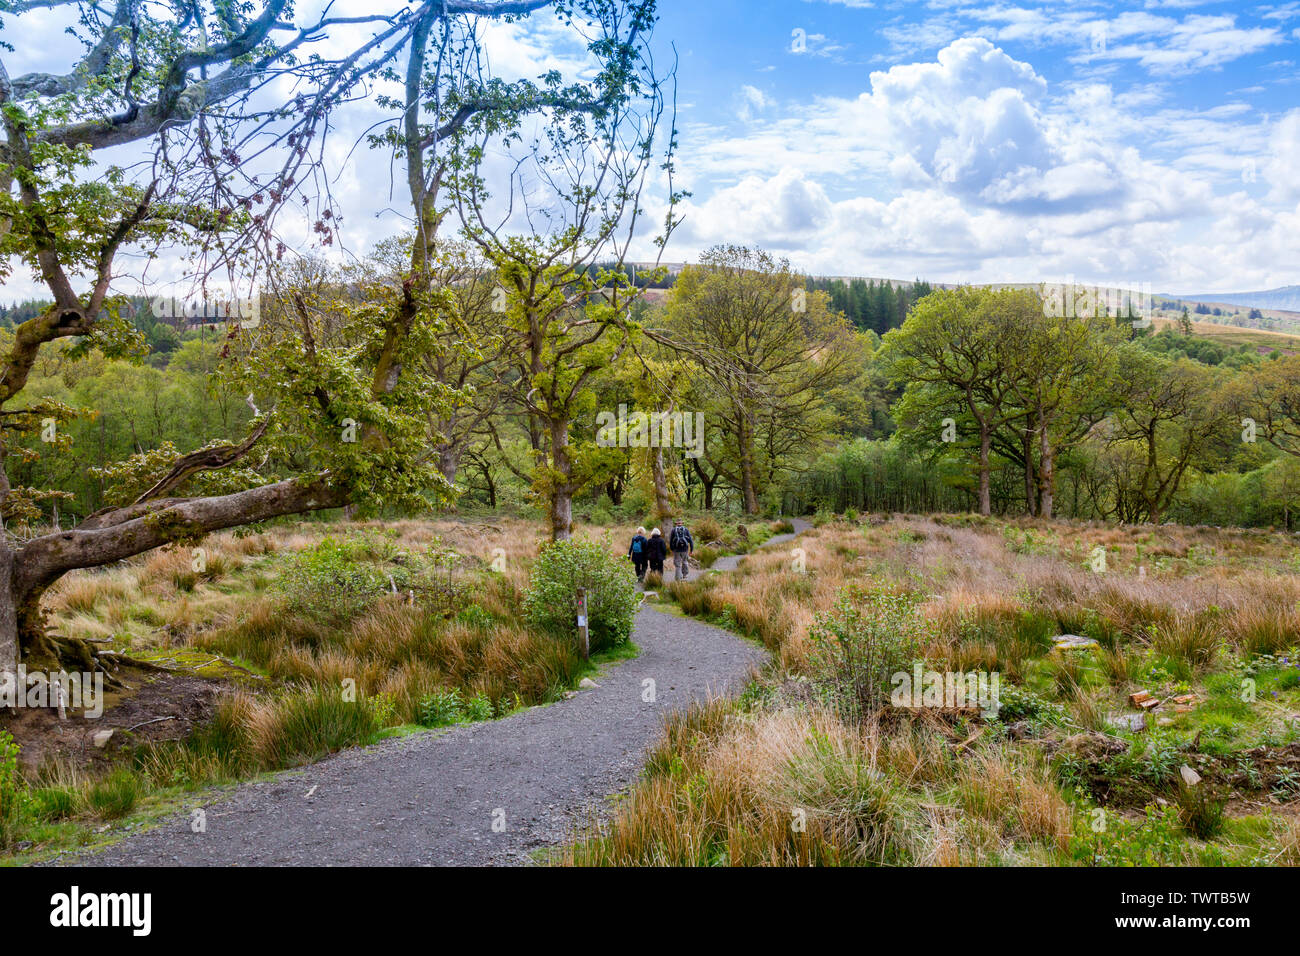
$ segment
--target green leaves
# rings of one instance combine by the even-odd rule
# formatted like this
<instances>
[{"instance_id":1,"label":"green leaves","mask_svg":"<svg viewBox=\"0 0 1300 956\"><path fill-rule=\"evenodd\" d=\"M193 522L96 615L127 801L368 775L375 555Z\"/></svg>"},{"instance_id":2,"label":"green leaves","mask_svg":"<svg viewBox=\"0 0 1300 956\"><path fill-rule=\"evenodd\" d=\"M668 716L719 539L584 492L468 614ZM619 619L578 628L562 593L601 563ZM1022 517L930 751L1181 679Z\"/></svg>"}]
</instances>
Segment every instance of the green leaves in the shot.
<instances>
[{"instance_id":1,"label":"green leaves","mask_svg":"<svg viewBox=\"0 0 1300 956\"><path fill-rule=\"evenodd\" d=\"M638 602L634 576L629 561L614 553L608 538L598 542L571 540L554 541L544 547L533 569L524 604L524 615L532 625L564 639L576 639L577 588L586 588L590 647L593 652L624 644L630 637Z\"/></svg>"}]
</instances>

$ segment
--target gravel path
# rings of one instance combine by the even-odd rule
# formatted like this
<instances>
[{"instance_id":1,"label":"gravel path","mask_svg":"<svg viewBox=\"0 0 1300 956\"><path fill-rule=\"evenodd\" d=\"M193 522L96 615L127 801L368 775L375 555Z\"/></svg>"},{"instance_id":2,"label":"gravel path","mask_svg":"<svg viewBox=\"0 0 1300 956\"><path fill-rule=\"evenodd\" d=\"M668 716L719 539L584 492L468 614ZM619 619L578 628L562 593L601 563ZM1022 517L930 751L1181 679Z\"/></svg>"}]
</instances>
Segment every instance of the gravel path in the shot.
<instances>
[{"instance_id":1,"label":"gravel path","mask_svg":"<svg viewBox=\"0 0 1300 956\"><path fill-rule=\"evenodd\" d=\"M736 692L765 654L729 632L646 606L637 615L633 638L642 651L636 659L608 666L593 687L549 706L532 708L504 719L429 732L346 751L316 764L208 795L204 832L194 832L188 812L71 862L93 865L506 865L530 862L532 851L562 843L603 808L606 796L629 787L641 770L647 748L659 738L665 713L707 696ZM737 560L719 559L719 570L734 568ZM654 701L646 702L647 681L654 681ZM788 541L794 534L770 538L768 545ZM809 526L796 520L798 532Z\"/></svg>"}]
</instances>

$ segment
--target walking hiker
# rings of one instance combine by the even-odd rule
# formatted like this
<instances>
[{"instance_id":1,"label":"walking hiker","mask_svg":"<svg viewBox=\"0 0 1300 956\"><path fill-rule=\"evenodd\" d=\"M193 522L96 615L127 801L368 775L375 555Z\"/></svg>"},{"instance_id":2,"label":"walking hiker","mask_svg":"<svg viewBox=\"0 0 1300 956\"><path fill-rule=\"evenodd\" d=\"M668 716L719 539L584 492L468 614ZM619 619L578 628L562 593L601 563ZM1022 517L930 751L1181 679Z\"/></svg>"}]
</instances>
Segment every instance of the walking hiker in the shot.
<instances>
[{"instance_id":1,"label":"walking hiker","mask_svg":"<svg viewBox=\"0 0 1300 956\"><path fill-rule=\"evenodd\" d=\"M654 528L647 545L647 552L650 572L662 575L664 568L664 562L667 552L667 547L659 528Z\"/></svg>"},{"instance_id":2,"label":"walking hiker","mask_svg":"<svg viewBox=\"0 0 1300 956\"><path fill-rule=\"evenodd\" d=\"M637 580L643 580L648 564L648 543L645 527L638 527L630 545L628 555L632 559Z\"/></svg>"},{"instance_id":3,"label":"walking hiker","mask_svg":"<svg viewBox=\"0 0 1300 956\"><path fill-rule=\"evenodd\" d=\"M693 551L693 540L688 529L684 525L681 519L675 519L673 528L670 534L669 545L672 551L675 568L675 580L682 580L687 579L689 575L689 558Z\"/></svg>"}]
</instances>

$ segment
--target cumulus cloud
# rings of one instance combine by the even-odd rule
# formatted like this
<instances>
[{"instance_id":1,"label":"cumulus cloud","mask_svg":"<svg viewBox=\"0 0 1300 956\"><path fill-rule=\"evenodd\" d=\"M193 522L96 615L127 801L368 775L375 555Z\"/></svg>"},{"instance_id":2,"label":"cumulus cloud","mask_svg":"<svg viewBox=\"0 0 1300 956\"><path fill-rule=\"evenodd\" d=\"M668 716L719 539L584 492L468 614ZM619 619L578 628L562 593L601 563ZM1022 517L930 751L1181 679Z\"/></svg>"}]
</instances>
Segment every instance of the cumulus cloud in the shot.
<instances>
[{"instance_id":1,"label":"cumulus cloud","mask_svg":"<svg viewBox=\"0 0 1300 956\"><path fill-rule=\"evenodd\" d=\"M1027 63L1016 60L985 38L975 37L959 39L940 51L934 62L901 65L871 74L871 99L888 121L898 147L910 162L891 164L901 172L920 170L932 181L972 201L1044 211L1078 209L1081 204L1122 200L1123 182L1116 176L1112 160L1093 145L1090 138L1046 115L1042 108L1048 91L1046 81Z\"/></svg>"},{"instance_id":2,"label":"cumulus cloud","mask_svg":"<svg viewBox=\"0 0 1300 956\"><path fill-rule=\"evenodd\" d=\"M742 238L789 257L798 267L817 273L904 276L918 274L947 281L1027 281L1056 276L1117 286L1149 282L1158 290L1221 283L1283 283L1279 267L1300 241L1287 227L1300 213L1267 205L1248 194L1240 172L1255 143L1272 136L1268 161L1259 172L1282 198L1295 198L1300 148L1300 109L1266 128L1243 103L1196 109L1167 107L1164 88L1150 84L1117 92L1107 83L1090 80L1053 88L1039 72L983 37L956 39L929 59L870 73L868 90L853 98L826 97L755 122L742 137L716 137L690 150L689 167L705 186L687 209L688 226L673 242L683 258L712 243ZM706 185L718 176L734 179L710 192Z\"/></svg>"},{"instance_id":3,"label":"cumulus cloud","mask_svg":"<svg viewBox=\"0 0 1300 956\"><path fill-rule=\"evenodd\" d=\"M748 175L734 186L717 191L703 203L687 205L684 211L685 220L676 241L708 246L716 243L742 241L752 244L790 249L800 249L829 222L833 207L823 188L794 169L786 169L769 178Z\"/></svg>"},{"instance_id":4,"label":"cumulus cloud","mask_svg":"<svg viewBox=\"0 0 1300 956\"><path fill-rule=\"evenodd\" d=\"M1270 196L1274 199L1293 202L1300 200L1300 107L1287 112L1275 125L1270 138L1270 150L1264 173L1272 188Z\"/></svg>"}]
</instances>

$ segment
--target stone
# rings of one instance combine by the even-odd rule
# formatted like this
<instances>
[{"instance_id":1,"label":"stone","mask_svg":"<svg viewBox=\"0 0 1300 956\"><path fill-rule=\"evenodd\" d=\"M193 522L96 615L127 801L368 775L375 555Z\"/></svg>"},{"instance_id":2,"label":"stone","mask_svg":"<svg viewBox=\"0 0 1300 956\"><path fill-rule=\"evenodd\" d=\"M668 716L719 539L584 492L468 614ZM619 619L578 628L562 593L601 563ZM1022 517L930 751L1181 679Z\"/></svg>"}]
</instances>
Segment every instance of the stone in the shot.
<instances>
[{"instance_id":1,"label":"stone","mask_svg":"<svg viewBox=\"0 0 1300 956\"><path fill-rule=\"evenodd\" d=\"M1180 775L1185 783L1189 786L1194 786L1200 782L1202 778L1194 769L1187 765L1183 765L1180 769Z\"/></svg>"},{"instance_id":2,"label":"stone","mask_svg":"<svg viewBox=\"0 0 1300 956\"><path fill-rule=\"evenodd\" d=\"M92 738L93 745L97 748L103 749L108 743L114 733L114 729L107 729L95 733Z\"/></svg>"},{"instance_id":3,"label":"stone","mask_svg":"<svg viewBox=\"0 0 1300 956\"><path fill-rule=\"evenodd\" d=\"M1108 720L1112 725L1119 728L1136 732L1144 730L1146 726L1146 718L1144 713L1136 713L1134 714L1124 714L1114 715Z\"/></svg>"},{"instance_id":4,"label":"stone","mask_svg":"<svg viewBox=\"0 0 1300 956\"><path fill-rule=\"evenodd\" d=\"M1055 649L1061 650L1080 649L1090 649L1098 646L1098 642L1093 639L1078 635L1068 634L1063 634L1054 638L1054 643Z\"/></svg>"},{"instance_id":5,"label":"stone","mask_svg":"<svg viewBox=\"0 0 1300 956\"><path fill-rule=\"evenodd\" d=\"M588 689L596 688L600 685L597 684L589 678L584 677L580 681L578 686L581 688Z\"/></svg>"}]
</instances>

